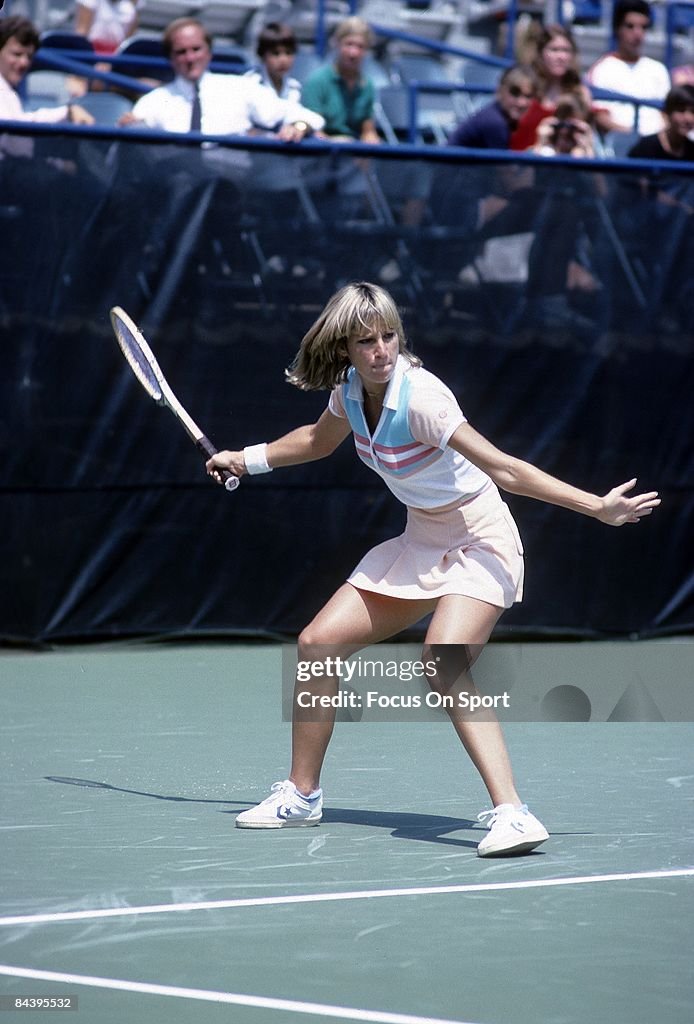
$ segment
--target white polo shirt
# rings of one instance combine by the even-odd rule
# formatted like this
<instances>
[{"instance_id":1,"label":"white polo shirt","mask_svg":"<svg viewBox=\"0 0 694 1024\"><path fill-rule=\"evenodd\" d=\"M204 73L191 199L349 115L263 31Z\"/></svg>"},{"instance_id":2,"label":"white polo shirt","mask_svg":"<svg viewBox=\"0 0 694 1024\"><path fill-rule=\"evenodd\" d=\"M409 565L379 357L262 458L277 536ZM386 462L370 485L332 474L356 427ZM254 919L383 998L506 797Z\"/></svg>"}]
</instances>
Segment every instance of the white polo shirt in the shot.
<instances>
[{"instance_id":1,"label":"white polo shirt","mask_svg":"<svg viewBox=\"0 0 694 1024\"><path fill-rule=\"evenodd\" d=\"M334 416L348 419L352 428L357 453L363 462L379 475L398 499L412 508L439 508L478 494L491 483L489 476L449 446L448 442L457 428L466 420L452 392L435 376L421 367L412 366L405 357L399 356L395 370L388 384L380 421L371 435L363 411L364 398L361 380L352 368L347 381L331 392L328 409Z\"/></svg>"}]
</instances>

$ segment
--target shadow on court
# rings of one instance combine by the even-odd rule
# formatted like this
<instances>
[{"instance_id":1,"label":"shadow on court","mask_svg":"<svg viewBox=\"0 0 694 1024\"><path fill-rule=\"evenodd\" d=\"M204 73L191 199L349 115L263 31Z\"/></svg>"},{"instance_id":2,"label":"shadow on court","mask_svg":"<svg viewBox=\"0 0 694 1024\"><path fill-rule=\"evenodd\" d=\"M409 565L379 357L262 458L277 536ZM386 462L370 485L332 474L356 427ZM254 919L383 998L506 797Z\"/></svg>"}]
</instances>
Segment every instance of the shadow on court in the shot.
<instances>
[{"instance_id":1,"label":"shadow on court","mask_svg":"<svg viewBox=\"0 0 694 1024\"><path fill-rule=\"evenodd\" d=\"M323 815L323 825L342 824L388 830L393 838L444 844L475 849L483 833L477 822L469 819L419 813L376 811L367 809L336 807L325 807ZM55 776L45 776L46 781L85 788L116 792L162 801L200 805L218 805L222 814L239 813L254 804L253 800L225 800L189 797L155 793L115 786L104 782L80 778ZM449 833L474 828L479 835L473 841L449 837ZM591 834L586 832L554 832L552 836L583 835ZM544 856L544 850L532 851L531 856Z\"/></svg>"}]
</instances>

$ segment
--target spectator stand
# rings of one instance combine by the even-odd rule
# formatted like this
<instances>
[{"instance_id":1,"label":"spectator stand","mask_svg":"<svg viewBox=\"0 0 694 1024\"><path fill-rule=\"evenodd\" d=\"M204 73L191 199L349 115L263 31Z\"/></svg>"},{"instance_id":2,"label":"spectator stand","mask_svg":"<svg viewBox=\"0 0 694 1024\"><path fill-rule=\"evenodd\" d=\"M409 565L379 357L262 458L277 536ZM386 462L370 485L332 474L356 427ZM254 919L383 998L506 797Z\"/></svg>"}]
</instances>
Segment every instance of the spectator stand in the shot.
<instances>
[{"instance_id":1,"label":"spectator stand","mask_svg":"<svg viewBox=\"0 0 694 1024\"><path fill-rule=\"evenodd\" d=\"M419 142L445 144L450 131L458 120L469 115L475 108L479 99L493 93L499 73L511 63L507 58L484 54L445 42L428 39L395 29L379 23L371 25L382 45L404 44L409 48L418 47L420 52L395 52L388 61L391 85L380 90L377 114L386 138L398 138L413 143Z\"/></svg>"},{"instance_id":2,"label":"spectator stand","mask_svg":"<svg viewBox=\"0 0 694 1024\"><path fill-rule=\"evenodd\" d=\"M181 17L194 17L200 20L213 37L218 37L239 43L246 43L248 31L255 17L261 14L266 6L266 0L141 0L139 11L139 25L141 29L161 32L173 19Z\"/></svg>"},{"instance_id":3,"label":"spectator stand","mask_svg":"<svg viewBox=\"0 0 694 1024\"><path fill-rule=\"evenodd\" d=\"M677 40L686 40L689 45L688 59L689 63L694 63L694 2L690 0L668 0L665 11L665 24L666 40L665 61L666 65L670 70L680 60L680 56L675 51L675 44Z\"/></svg>"}]
</instances>

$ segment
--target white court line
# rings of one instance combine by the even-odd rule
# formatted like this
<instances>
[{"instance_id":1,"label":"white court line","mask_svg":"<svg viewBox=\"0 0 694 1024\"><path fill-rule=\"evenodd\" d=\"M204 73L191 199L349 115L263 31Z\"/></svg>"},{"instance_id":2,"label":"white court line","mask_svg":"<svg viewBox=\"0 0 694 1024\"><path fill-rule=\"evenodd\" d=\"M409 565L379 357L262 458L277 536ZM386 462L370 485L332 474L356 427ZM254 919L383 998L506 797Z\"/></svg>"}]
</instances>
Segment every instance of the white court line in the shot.
<instances>
[{"instance_id":1,"label":"white court line","mask_svg":"<svg viewBox=\"0 0 694 1024\"><path fill-rule=\"evenodd\" d=\"M694 876L694 868L677 869L581 876L508 882L471 884L306 894L167 904L122 907L66 912L0 917L0 926L32 925L59 922L80 921L142 915L269 906L348 901L411 896L446 895L583 885L588 884Z\"/></svg>"},{"instance_id":2,"label":"white court line","mask_svg":"<svg viewBox=\"0 0 694 1024\"><path fill-rule=\"evenodd\" d=\"M372 1024L466 1024L460 1021L346 1007L233 993L129 981L23 968L9 965L0 965L0 975L16 977L51 983L60 983L170 997L236 1005L368 1022Z\"/></svg>"}]
</instances>

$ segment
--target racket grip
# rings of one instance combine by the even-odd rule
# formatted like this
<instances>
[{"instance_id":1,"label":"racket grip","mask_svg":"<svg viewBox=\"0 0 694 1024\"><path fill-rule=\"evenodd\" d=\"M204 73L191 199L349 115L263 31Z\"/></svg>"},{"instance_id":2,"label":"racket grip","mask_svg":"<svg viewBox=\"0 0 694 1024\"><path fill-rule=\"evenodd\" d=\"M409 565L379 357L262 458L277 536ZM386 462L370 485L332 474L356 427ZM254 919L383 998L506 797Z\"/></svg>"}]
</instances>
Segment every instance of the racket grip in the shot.
<instances>
[{"instance_id":1,"label":"racket grip","mask_svg":"<svg viewBox=\"0 0 694 1024\"><path fill-rule=\"evenodd\" d=\"M196 445L208 459L216 454L218 450L205 435L203 435L195 441ZM229 471L222 469L220 474L224 482L225 489L229 492L236 490L240 483L240 479Z\"/></svg>"}]
</instances>

